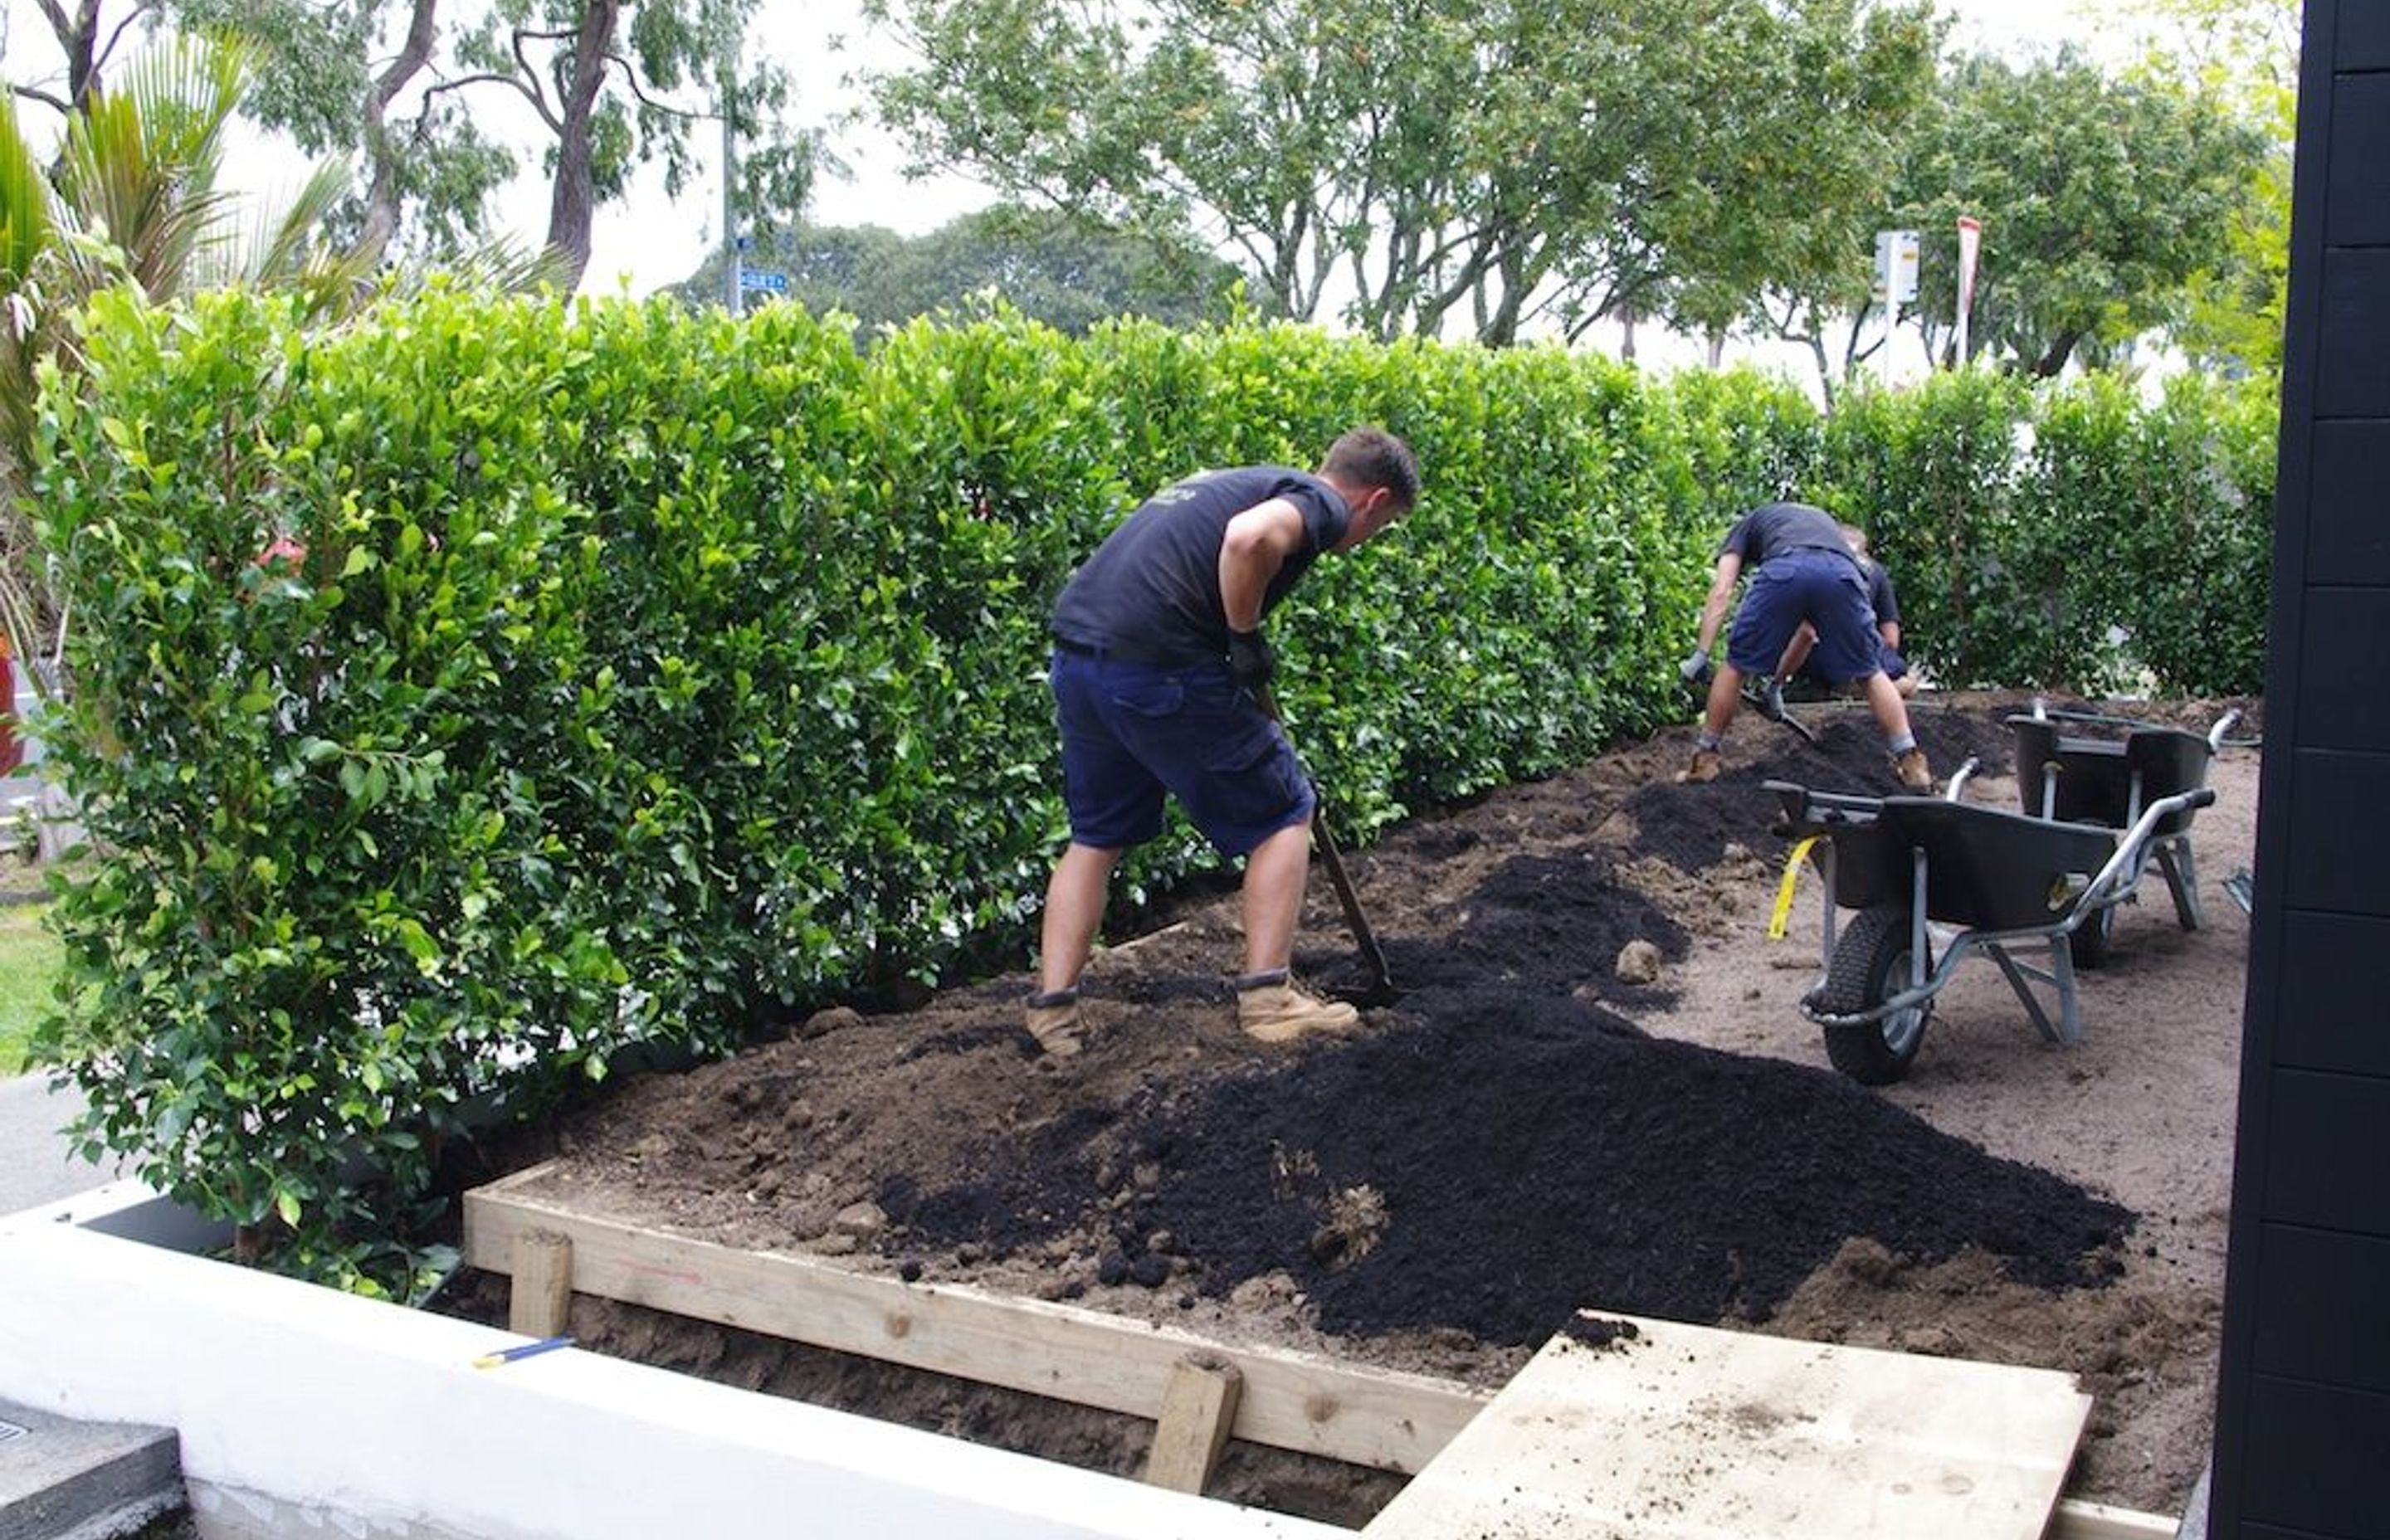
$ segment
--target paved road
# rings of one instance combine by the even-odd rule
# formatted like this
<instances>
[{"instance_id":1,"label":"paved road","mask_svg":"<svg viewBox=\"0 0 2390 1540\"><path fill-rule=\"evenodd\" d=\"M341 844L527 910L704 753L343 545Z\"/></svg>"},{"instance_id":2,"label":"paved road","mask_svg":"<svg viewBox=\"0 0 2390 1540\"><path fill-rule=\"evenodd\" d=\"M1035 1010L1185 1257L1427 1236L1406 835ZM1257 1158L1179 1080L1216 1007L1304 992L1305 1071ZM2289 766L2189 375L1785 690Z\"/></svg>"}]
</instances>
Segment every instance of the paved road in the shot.
<instances>
[{"instance_id":1,"label":"paved road","mask_svg":"<svg viewBox=\"0 0 2390 1540\"><path fill-rule=\"evenodd\" d=\"M83 1109L80 1096L71 1090L52 1092L45 1076L36 1074L0 1080L0 1214L80 1193L111 1178L114 1171L77 1160L58 1130Z\"/></svg>"}]
</instances>

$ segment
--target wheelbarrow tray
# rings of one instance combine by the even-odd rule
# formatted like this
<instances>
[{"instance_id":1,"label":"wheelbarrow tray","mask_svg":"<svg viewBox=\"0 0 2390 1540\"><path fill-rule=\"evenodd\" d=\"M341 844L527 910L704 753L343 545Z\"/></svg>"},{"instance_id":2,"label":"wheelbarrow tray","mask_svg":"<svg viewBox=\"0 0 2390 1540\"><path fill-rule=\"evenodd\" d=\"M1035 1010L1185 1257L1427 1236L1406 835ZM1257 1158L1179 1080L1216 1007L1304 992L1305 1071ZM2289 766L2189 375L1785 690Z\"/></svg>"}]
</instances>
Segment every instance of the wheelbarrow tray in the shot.
<instances>
[{"instance_id":1,"label":"wheelbarrow tray","mask_svg":"<svg viewBox=\"0 0 2390 1540\"><path fill-rule=\"evenodd\" d=\"M2059 924L2085 887L2117 850L2114 832L2100 828L2057 823L1993 807L1928 797L1855 798L1772 784L1785 806L1792 833L1826 835L1834 841L1831 901L1845 909L1911 903L1916 852L1926 854L1928 918L1942 924L1996 932L2029 930Z\"/></svg>"},{"instance_id":2,"label":"wheelbarrow tray","mask_svg":"<svg viewBox=\"0 0 2390 1540\"><path fill-rule=\"evenodd\" d=\"M2062 733L2060 719L2016 716L2008 719L2015 738L2019 795L2023 811L2064 822L2090 822L2123 830L2134 823L2141 806L2205 786L2215 751L2207 738L2186 730L2151 725L2131 727L2119 738ZM2193 814L2187 809L2162 821L2152 833L2161 838L2187 830Z\"/></svg>"}]
</instances>

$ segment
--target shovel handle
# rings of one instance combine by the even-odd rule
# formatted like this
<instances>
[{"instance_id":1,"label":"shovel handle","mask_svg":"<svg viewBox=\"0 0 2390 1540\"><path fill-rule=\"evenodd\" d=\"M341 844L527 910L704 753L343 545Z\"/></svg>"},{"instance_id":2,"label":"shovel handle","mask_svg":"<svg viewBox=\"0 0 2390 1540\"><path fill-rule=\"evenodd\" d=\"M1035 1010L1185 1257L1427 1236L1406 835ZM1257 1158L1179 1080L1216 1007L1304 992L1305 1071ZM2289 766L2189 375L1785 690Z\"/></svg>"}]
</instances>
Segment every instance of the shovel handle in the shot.
<instances>
[{"instance_id":1,"label":"shovel handle","mask_svg":"<svg viewBox=\"0 0 2390 1540\"><path fill-rule=\"evenodd\" d=\"M1358 896L1326 823L1324 803L1315 780L1311 835L1369 978L1371 990L1381 993L1391 989L1391 978L1385 956L1361 906ZM1261 711L1284 732L1283 724L1266 685L1255 685L1252 691Z\"/></svg>"}]
</instances>

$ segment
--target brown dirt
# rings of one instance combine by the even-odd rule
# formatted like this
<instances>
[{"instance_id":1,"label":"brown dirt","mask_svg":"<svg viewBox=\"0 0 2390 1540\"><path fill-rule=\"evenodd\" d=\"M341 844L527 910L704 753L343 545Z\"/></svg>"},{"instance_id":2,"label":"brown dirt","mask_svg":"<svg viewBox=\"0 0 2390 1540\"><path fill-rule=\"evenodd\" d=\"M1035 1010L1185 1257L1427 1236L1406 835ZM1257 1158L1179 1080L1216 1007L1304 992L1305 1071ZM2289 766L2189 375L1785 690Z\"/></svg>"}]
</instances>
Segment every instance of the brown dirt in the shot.
<instances>
[{"instance_id":1,"label":"brown dirt","mask_svg":"<svg viewBox=\"0 0 2390 1540\"><path fill-rule=\"evenodd\" d=\"M1762 777L1878 793L1895 789L1863 710L1831 703L1798 709L1820 747L1745 714L1716 785L1675 787L1689 732L1622 748L1566 775L1408 824L1349 863L1405 995L1351 1041L1266 1050L1236 1033L1222 980L1237 962L1234 899L1201 901L1159 932L1099 953L1086 982L1095 1046L1069 1061L1039 1058L1018 1025L1022 976L949 993L901 1016L825 1012L795 1035L687 1073L637 1079L559 1130L559 1169L543 1195L728 1245L840 1256L856 1268L1002 1290L1173 1323L1232 1341L1290 1346L1497 1387L1577 1306L2074 1371L2097 1403L2069 1495L2176 1515L2206 1458L2217 1336L2247 924L2219 884L2252 860L2257 756L2228 749L2195 828L2207 925L2185 933L2154 867L2120 919L2110 965L2080 976L2085 1040L2071 1050L2044 1046L1989 960L1967 962L1944 992L1911 1077L1879 1092L1835 1075L1794 1004L1818 967L1816 879L1799 883L1787 941L1766 937L1785 852ZM1144 1452L1137 1425L920 1377L900 1378L752 1338L583 1301L574 1329L606 1350L1130 1472ZM1392 1493L1391 1478L1240 1450L1215 1492L1356 1524ZM1938 773L1972 751L1987 765L1969 799L2014 807L2006 715L2016 698L1925 697L1911 709ZM1330 984L1355 970L1333 896L1317 877L1297 969ZM1621 951L1640 941L1659 955L1652 982L1620 982ZM2219 708L2200 702L2166 713L2203 729Z\"/></svg>"}]
</instances>

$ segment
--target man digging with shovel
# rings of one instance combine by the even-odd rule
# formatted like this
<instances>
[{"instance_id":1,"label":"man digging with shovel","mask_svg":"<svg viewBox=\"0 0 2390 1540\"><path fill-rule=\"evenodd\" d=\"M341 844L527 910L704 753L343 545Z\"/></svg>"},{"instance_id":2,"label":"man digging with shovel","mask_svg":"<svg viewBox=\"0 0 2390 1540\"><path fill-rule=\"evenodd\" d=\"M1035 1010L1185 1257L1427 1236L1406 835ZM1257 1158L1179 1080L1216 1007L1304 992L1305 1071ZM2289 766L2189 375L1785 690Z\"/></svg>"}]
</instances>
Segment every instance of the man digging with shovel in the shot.
<instances>
[{"instance_id":1,"label":"man digging with shovel","mask_svg":"<svg viewBox=\"0 0 2390 1540\"><path fill-rule=\"evenodd\" d=\"M1690 763L1677 777L1682 783L1713 781L1720 773L1723 738L1735 715L1746 674L1769 681L1787 644L1805 620L1817 632L1813 659L1830 682L1859 684L1886 740L1895 774L1908 791L1929 792L1934 783L1925 754L1918 748L1902 698L1881 666L1879 635L1859 561L1831 516L1809 505L1780 501L1751 508L1732 526L1720 545L1700 623L1698 644L1679 670L1690 685L1708 684L1704 719ZM1747 568L1751 578L1729 635L1727 664L1712 673L1711 649L1739 580Z\"/></svg>"},{"instance_id":2,"label":"man digging with shovel","mask_svg":"<svg viewBox=\"0 0 2390 1540\"><path fill-rule=\"evenodd\" d=\"M1042 925L1039 989L1026 1003L1026 1028L1048 1054L1072 1055L1086 1042L1077 986L1101 924L1110 877L1125 851L1162 831L1165 795L1176 797L1198 829L1227 857L1243 856L1244 970L1234 982L1241 1030L1266 1043L1351 1029L1359 1018L1353 1006L1313 998L1290 982L1292 944L1307 878L1315 793L1278 723L1258 699L1275 666L1260 624L1323 552L1354 550L1407 512L1419 495L1417 461L1400 438L1366 427L1339 437L1315 474L1268 465L1202 472L1153 494L1113 532L1067 583L1052 616L1051 687L1056 699L1071 839L1049 880Z\"/></svg>"}]
</instances>

